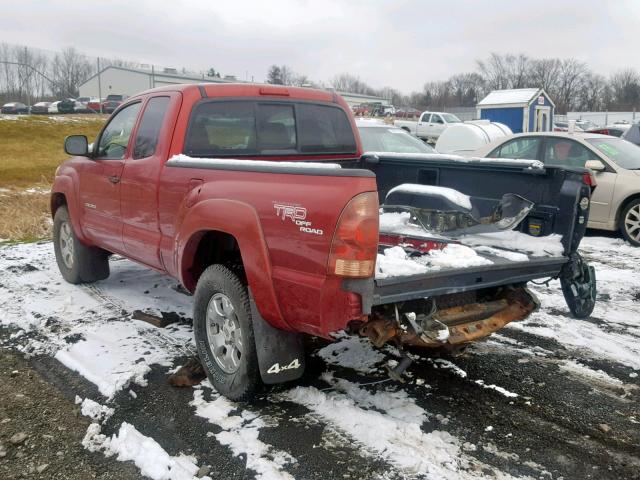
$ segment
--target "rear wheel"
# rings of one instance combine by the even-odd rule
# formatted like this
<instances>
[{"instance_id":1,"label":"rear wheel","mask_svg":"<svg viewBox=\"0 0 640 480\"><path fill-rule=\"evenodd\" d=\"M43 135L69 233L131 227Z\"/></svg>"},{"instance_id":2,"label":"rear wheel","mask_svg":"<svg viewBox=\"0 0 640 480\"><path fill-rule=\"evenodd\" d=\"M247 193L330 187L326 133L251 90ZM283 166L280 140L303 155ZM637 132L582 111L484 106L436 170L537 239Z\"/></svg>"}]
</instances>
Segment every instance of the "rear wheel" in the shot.
<instances>
[{"instance_id":1,"label":"rear wheel","mask_svg":"<svg viewBox=\"0 0 640 480\"><path fill-rule=\"evenodd\" d=\"M620 226L621 232L625 239L635 246L640 246L640 199L636 199L631 202L626 207L622 213L621 218L621 224Z\"/></svg>"},{"instance_id":2,"label":"rear wheel","mask_svg":"<svg viewBox=\"0 0 640 480\"><path fill-rule=\"evenodd\" d=\"M242 401L251 399L262 385L257 358L248 292L246 287L234 273L223 265L212 265L204 271L198 282L195 294L194 317L194 328L197 348L201 360L209 379L217 391L232 400Z\"/></svg>"},{"instance_id":3,"label":"rear wheel","mask_svg":"<svg viewBox=\"0 0 640 480\"><path fill-rule=\"evenodd\" d=\"M54 217L53 236L54 249L58 267L64 279L72 284L89 283L108 278L109 274L108 253L98 248L86 246L77 238L66 206L62 206L57 209Z\"/></svg>"}]
</instances>

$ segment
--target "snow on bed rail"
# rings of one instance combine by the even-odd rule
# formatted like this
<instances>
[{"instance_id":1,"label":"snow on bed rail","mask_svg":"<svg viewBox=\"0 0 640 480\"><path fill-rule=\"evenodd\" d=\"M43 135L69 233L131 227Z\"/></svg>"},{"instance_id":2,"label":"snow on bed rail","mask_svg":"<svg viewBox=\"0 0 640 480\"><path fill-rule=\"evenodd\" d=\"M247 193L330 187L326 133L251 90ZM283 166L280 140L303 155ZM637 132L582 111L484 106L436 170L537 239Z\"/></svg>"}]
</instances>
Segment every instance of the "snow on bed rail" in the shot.
<instances>
[{"instance_id":1,"label":"snow on bed rail","mask_svg":"<svg viewBox=\"0 0 640 480\"><path fill-rule=\"evenodd\" d=\"M388 158L411 159L421 160L446 161L479 164L498 164L508 166L536 169L544 169L544 163L538 160L520 159L491 158L473 157L465 157L457 155L445 154L413 153L368 152L367 152L366 156L374 156Z\"/></svg>"},{"instance_id":2,"label":"snow on bed rail","mask_svg":"<svg viewBox=\"0 0 640 480\"><path fill-rule=\"evenodd\" d=\"M418 194L423 194L442 197L459 206L467 210L471 210L472 208L470 197L454 189L446 187L426 185L416 184L411 184L407 183L396 186L389 191L387 195L388 196L395 192L413 193Z\"/></svg>"},{"instance_id":3,"label":"snow on bed rail","mask_svg":"<svg viewBox=\"0 0 640 480\"><path fill-rule=\"evenodd\" d=\"M240 166L265 167L277 169L294 169L298 168L307 169L342 169L341 165L335 163L325 162L311 162L299 161L295 162L283 161L271 161L243 159L221 158L212 158L192 157L182 154L178 154L170 158L167 163L168 165L211 166Z\"/></svg>"}]
</instances>

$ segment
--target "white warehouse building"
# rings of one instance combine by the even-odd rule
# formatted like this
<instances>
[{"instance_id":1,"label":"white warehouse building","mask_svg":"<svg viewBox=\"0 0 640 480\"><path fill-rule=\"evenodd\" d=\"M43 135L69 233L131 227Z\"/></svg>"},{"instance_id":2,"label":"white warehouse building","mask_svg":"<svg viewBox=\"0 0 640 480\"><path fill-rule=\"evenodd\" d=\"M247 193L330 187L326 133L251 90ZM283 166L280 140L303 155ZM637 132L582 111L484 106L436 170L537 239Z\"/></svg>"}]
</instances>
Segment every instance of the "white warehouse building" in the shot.
<instances>
[{"instance_id":1,"label":"white warehouse building","mask_svg":"<svg viewBox=\"0 0 640 480\"><path fill-rule=\"evenodd\" d=\"M148 89L162 86L192 83L228 83L232 80L204 76L198 77L163 71L157 72L156 71L114 66L108 66L82 83L79 87L79 97L99 97L104 98L110 94L131 96Z\"/></svg>"},{"instance_id":2,"label":"white warehouse building","mask_svg":"<svg viewBox=\"0 0 640 480\"><path fill-rule=\"evenodd\" d=\"M218 78L205 76L183 75L170 68L158 71L115 66L108 66L82 83L79 87L79 97L94 97L105 98L110 94L131 96L151 88L180 84L205 83L222 83L239 82L233 77ZM381 97L343 92L338 92L350 106L366 103L380 103L384 105L390 105L389 101Z\"/></svg>"}]
</instances>

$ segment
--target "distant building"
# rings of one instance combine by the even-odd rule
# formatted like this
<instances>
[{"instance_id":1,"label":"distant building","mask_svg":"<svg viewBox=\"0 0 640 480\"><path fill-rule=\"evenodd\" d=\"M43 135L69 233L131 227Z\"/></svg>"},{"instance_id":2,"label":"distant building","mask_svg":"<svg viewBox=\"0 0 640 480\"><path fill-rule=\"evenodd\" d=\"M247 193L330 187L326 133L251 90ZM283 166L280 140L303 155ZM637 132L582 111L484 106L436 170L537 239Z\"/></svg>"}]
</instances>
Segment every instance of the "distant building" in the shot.
<instances>
[{"instance_id":1,"label":"distant building","mask_svg":"<svg viewBox=\"0 0 640 480\"><path fill-rule=\"evenodd\" d=\"M176 69L166 68L160 71L112 66L108 66L87 80L79 86L79 96L86 97L105 97L110 94L118 94L130 96L151 88L169 85L193 83L228 83L228 80L203 75L199 76L178 74Z\"/></svg>"},{"instance_id":2,"label":"distant building","mask_svg":"<svg viewBox=\"0 0 640 480\"><path fill-rule=\"evenodd\" d=\"M542 131L552 131L555 105L543 89L533 88L526 89L494 90L477 104L477 115L480 119L484 119L505 124L515 133Z\"/></svg>"},{"instance_id":3,"label":"distant building","mask_svg":"<svg viewBox=\"0 0 640 480\"><path fill-rule=\"evenodd\" d=\"M79 87L79 96L86 97L105 97L110 94L115 94L131 96L151 88L170 85L194 83L223 83L238 82L237 78L231 74L222 78L203 75L199 76L179 74L175 68L166 68L155 71L148 69L138 69L115 66L108 66L82 83ZM381 97L343 92L335 92L343 97L350 106L365 104L379 103L383 105L390 105L389 101Z\"/></svg>"}]
</instances>

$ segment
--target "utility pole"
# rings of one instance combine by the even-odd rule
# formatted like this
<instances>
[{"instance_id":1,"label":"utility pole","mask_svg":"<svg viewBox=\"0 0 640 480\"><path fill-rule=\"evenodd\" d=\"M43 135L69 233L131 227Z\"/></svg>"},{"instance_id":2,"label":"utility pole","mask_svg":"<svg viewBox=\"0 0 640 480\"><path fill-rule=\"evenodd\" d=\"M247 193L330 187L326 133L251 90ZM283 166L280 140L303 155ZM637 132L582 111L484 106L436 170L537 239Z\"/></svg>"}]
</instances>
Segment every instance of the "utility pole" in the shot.
<instances>
[{"instance_id":1,"label":"utility pole","mask_svg":"<svg viewBox=\"0 0 640 480\"><path fill-rule=\"evenodd\" d=\"M100 59L101 58L97 57L98 81L99 98L99 102L100 114L104 113L103 112L102 101L101 78L101 74Z\"/></svg>"},{"instance_id":2,"label":"utility pole","mask_svg":"<svg viewBox=\"0 0 640 480\"><path fill-rule=\"evenodd\" d=\"M153 63L151 66L151 75L152 83L151 88L155 88L155 71Z\"/></svg>"}]
</instances>

